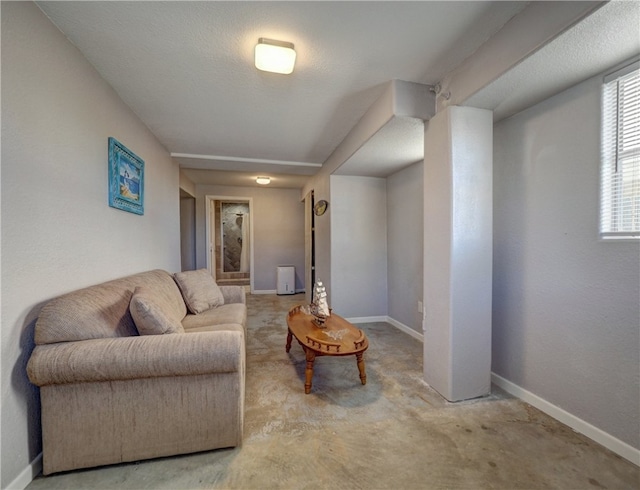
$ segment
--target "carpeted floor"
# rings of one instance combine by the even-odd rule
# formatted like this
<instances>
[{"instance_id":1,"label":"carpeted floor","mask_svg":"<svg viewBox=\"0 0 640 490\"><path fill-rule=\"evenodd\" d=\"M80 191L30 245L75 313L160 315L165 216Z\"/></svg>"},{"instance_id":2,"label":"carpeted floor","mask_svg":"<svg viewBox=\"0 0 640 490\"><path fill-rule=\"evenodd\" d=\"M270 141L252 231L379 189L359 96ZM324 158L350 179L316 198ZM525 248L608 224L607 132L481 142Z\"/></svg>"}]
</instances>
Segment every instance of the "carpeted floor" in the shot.
<instances>
[{"instance_id":1,"label":"carpeted floor","mask_svg":"<svg viewBox=\"0 0 640 490\"><path fill-rule=\"evenodd\" d=\"M422 382L422 344L384 322L359 325L366 333L371 344L366 354L367 386L361 385L354 356L316 358L312 392L304 395L305 355L295 339L290 353L285 353L286 313L291 306L304 302L304 296L249 296L245 438L243 447L59 474L34 480L28 489L284 489L640 489L640 469L535 409L495 388L491 396L457 404L448 403Z\"/></svg>"}]
</instances>

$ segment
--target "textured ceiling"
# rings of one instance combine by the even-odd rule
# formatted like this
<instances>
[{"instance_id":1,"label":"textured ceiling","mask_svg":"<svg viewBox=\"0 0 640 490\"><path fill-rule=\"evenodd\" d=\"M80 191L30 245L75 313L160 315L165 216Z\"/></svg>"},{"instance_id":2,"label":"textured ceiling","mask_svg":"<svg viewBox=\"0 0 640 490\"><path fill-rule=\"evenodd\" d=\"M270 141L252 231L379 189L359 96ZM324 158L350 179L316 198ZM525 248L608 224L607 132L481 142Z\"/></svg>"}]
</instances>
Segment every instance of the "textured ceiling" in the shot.
<instances>
[{"instance_id":1,"label":"textured ceiling","mask_svg":"<svg viewBox=\"0 0 640 490\"><path fill-rule=\"evenodd\" d=\"M640 54L640 1L613 1L607 3L592 14L548 44L503 76L466 101L465 105L493 110L496 121L510 116L575 84L605 71L615 65Z\"/></svg>"},{"instance_id":2,"label":"textured ceiling","mask_svg":"<svg viewBox=\"0 0 640 490\"><path fill-rule=\"evenodd\" d=\"M387 81L394 79L433 84L459 63L526 5L520 2L100 2L38 2L39 6L94 66L170 152L298 162L323 163L382 92ZM293 42L297 53L296 70L289 76L260 72L253 65L253 49L260 36ZM199 167L220 168L213 160L198 162ZM246 165L237 164L238 170L251 171ZM190 165L189 160L180 159L181 165Z\"/></svg>"},{"instance_id":3,"label":"textured ceiling","mask_svg":"<svg viewBox=\"0 0 640 490\"><path fill-rule=\"evenodd\" d=\"M304 175L297 175L275 174L272 172L245 172L212 170L192 169L182 169L189 179L199 184L208 185L234 186L245 187L266 187L255 182L257 177L267 173L271 177L271 183L267 186L270 188L294 188L299 189L303 187L308 177Z\"/></svg>"},{"instance_id":4,"label":"textured ceiling","mask_svg":"<svg viewBox=\"0 0 640 490\"><path fill-rule=\"evenodd\" d=\"M424 124L422 120L410 117L394 117L383 127L365 144L340 167L335 173L341 175L380 177L386 177L402 168L424 159Z\"/></svg>"},{"instance_id":5,"label":"textured ceiling","mask_svg":"<svg viewBox=\"0 0 640 490\"><path fill-rule=\"evenodd\" d=\"M385 84L394 79L435 85L525 7L528 2L336 1L306 2L186 2L143 1L139 2L76 1L68 2L37 2L42 10L78 48L171 153L183 168L195 168L188 174L196 183L249 182L258 174L277 175L281 186L299 186L306 176L315 173L384 91ZM510 115L639 52L638 30L640 2L615 1L608 4L467 100L466 104L495 110L498 118ZM348 174L388 175L391 170L421 159L420 121L393 120L391 127L381 129L339 171ZM277 75L258 71L253 65L253 49L259 36L293 42L298 55L293 75ZM386 169L380 157L374 165L366 164L385 152L398 158ZM208 175L206 168L220 171Z\"/></svg>"}]
</instances>

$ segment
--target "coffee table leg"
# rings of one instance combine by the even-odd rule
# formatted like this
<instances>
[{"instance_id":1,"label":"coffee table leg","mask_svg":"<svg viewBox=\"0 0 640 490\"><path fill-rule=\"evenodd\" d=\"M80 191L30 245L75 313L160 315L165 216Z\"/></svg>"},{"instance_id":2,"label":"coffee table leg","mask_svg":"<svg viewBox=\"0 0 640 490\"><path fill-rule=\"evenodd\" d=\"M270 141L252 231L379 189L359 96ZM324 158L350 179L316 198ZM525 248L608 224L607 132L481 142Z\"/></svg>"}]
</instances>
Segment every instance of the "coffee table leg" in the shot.
<instances>
[{"instance_id":1,"label":"coffee table leg","mask_svg":"<svg viewBox=\"0 0 640 490\"><path fill-rule=\"evenodd\" d=\"M306 355L306 361L307 359L305 374L305 394L309 394L311 390L313 373L313 369L315 358L315 352L309 349L305 349Z\"/></svg>"},{"instance_id":2,"label":"coffee table leg","mask_svg":"<svg viewBox=\"0 0 640 490\"><path fill-rule=\"evenodd\" d=\"M291 348L292 338L292 332L288 329L286 344L286 352L289 353Z\"/></svg>"},{"instance_id":3,"label":"coffee table leg","mask_svg":"<svg viewBox=\"0 0 640 490\"><path fill-rule=\"evenodd\" d=\"M359 370L361 382L362 382L362 385L366 385L366 381L365 364L363 357L363 353L358 353L357 355L356 353L357 365Z\"/></svg>"}]
</instances>

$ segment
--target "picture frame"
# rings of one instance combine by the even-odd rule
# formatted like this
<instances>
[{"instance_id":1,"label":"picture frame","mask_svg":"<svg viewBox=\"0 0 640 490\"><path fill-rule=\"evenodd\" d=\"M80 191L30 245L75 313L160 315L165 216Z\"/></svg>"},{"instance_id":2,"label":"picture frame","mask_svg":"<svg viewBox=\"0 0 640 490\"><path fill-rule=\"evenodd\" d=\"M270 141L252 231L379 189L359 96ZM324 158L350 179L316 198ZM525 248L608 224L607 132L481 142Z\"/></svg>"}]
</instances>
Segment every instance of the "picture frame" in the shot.
<instances>
[{"instance_id":1,"label":"picture frame","mask_svg":"<svg viewBox=\"0 0 640 490\"><path fill-rule=\"evenodd\" d=\"M109 206L118 209L140 215L144 215L144 161L121 143L111 136L108 140L109 186Z\"/></svg>"}]
</instances>

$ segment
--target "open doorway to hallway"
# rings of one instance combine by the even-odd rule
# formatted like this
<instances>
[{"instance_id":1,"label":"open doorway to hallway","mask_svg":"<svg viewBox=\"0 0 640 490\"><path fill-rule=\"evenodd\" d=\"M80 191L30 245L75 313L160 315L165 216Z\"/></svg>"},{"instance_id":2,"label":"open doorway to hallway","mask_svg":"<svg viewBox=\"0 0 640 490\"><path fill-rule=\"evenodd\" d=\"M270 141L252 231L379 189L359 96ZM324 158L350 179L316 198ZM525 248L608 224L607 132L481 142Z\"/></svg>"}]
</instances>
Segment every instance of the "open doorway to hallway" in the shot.
<instances>
[{"instance_id":1,"label":"open doorway to hallway","mask_svg":"<svg viewBox=\"0 0 640 490\"><path fill-rule=\"evenodd\" d=\"M252 231L252 219L251 198L245 198L214 196L207 196L208 252L207 263L208 267L216 281L220 285L237 285L250 286L253 256Z\"/></svg>"}]
</instances>

